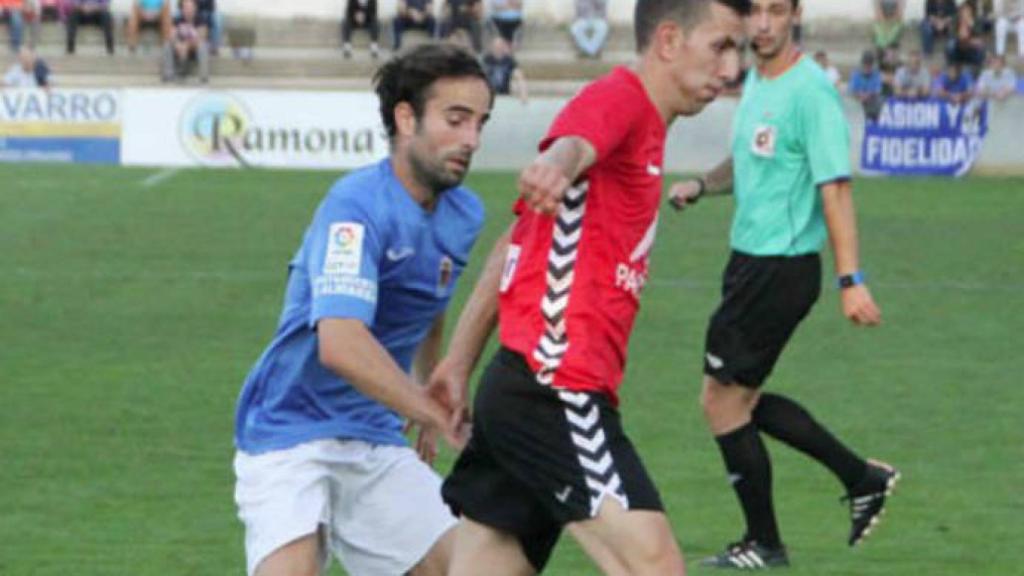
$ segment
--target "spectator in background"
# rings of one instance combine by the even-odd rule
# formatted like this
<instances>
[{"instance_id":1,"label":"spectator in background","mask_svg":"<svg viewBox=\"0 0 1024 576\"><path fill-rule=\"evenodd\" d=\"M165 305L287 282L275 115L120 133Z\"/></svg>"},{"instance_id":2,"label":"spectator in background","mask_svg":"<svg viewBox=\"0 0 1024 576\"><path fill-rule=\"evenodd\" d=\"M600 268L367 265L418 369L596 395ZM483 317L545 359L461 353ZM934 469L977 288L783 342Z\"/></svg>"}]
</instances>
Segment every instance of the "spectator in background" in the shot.
<instances>
[{"instance_id":1,"label":"spectator in background","mask_svg":"<svg viewBox=\"0 0 1024 576\"><path fill-rule=\"evenodd\" d=\"M995 25L995 50L999 56L1005 55L1007 36L1011 31L1015 32L1019 56L1024 60L1024 0L1001 0Z\"/></svg>"},{"instance_id":2,"label":"spectator in background","mask_svg":"<svg viewBox=\"0 0 1024 576\"><path fill-rule=\"evenodd\" d=\"M918 50L914 50L909 53L908 62L899 68L895 75L894 85L895 95L901 98L916 99L928 97L931 93L932 81L932 76L923 64L922 53Z\"/></svg>"},{"instance_id":3,"label":"spectator in background","mask_svg":"<svg viewBox=\"0 0 1024 576\"><path fill-rule=\"evenodd\" d=\"M23 0L0 0L0 15L6 17L9 27L9 39L12 52L18 54L22 44L24 30L23 7Z\"/></svg>"},{"instance_id":4,"label":"spectator in background","mask_svg":"<svg viewBox=\"0 0 1024 576\"><path fill-rule=\"evenodd\" d=\"M442 35L447 38L459 30L463 30L468 37L469 43L474 53L479 54L483 51L482 36L483 6L482 0L447 0L444 7L444 20Z\"/></svg>"},{"instance_id":5,"label":"spectator in background","mask_svg":"<svg viewBox=\"0 0 1024 576\"><path fill-rule=\"evenodd\" d=\"M216 0L198 0L196 1L199 18L208 24L208 38L207 40L211 54L217 54L222 38L223 23L221 15L216 9Z\"/></svg>"},{"instance_id":6,"label":"spectator in background","mask_svg":"<svg viewBox=\"0 0 1024 576\"><path fill-rule=\"evenodd\" d=\"M842 80L841 75L837 68L830 63L826 51L819 51L814 54L814 60L822 69L831 84L841 91L842 85Z\"/></svg>"},{"instance_id":7,"label":"spectator in background","mask_svg":"<svg viewBox=\"0 0 1024 576\"><path fill-rule=\"evenodd\" d=\"M994 30L996 18L993 0L965 0L965 3L970 4L974 15L976 31L979 35L987 38Z\"/></svg>"},{"instance_id":8,"label":"spectator in background","mask_svg":"<svg viewBox=\"0 0 1024 576\"><path fill-rule=\"evenodd\" d=\"M512 53L509 43L501 36L496 36L492 41L491 48L483 58L483 66L489 82L495 93L501 95L508 95L514 93L524 105L528 99L528 90L525 77Z\"/></svg>"},{"instance_id":9,"label":"spectator in background","mask_svg":"<svg viewBox=\"0 0 1024 576\"><path fill-rule=\"evenodd\" d=\"M98 26L102 29L107 53L111 56L114 52L113 28L114 24L110 9L110 0L71 0L66 25L66 54L74 54L76 49L76 40L79 24L86 24Z\"/></svg>"},{"instance_id":10,"label":"spectator in background","mask_svg":"<svg viewBox=\"0 0 1024 576\"><path fill-rule=\"evenodd\" d=\"M972 5L965 1L958 9L956 24L956 33L954 41L947 55L947 59L965 66L969 66L972 70L977 71L982 67L985 61L985 42L979 30Z\"/></svg>"},{"instance_id":11,"label":"spectator in background","mask_svg":"<svg viewBox=\"0 0 1024 576\"><path fill-rule=\"evenodd\" d=\"M50 70L44 61L36 57L32 49L27 46L23 46L19 49L18 61L9 68L3 78L3 86L11 88L47 88L51 85L49 79Z\"/></svg>"},{"instance_id":12,"label":"spectator in background","mask_svg":"<svg viewBox=\"0 0 1024 576\"><path fill-rule=\"evenodd\" d=\"M972 92L972 78L970 74L962 68L961 64L955 61L951 61L947 64L946 71L939 77L937 96L954 104L962 104L966 102L971 98Z\"/></svg>"},{"instance_id":13,"label":"spectator in background","mask_svg":"<svg viewBox=\"0 0 1024 576\"><path fill-rule=\"evenodd\" d=\"M944 40L952 38L957 9L955 0L926 0L925 15L920 27L922 48L925 55L929 57L933 55L935 42L938 38Z\"/></svg>"},{"instance_id":14,"label":"spectator in background","mask_svg":"<svg viewBox=\"0 0 1024 576\"><path fill-rule=\"evenodd\" d=\"M1004 101L1016 92L1017 82L1017 76L1013 69L1006 66L1005 56L999 55L989 56L988 66L978 80L975 91L975 96L980 100L994 99L998 101Z\"/></svg>"},{"instance_id":15,"label":"spectator in background","mask_svg":"<svg viewBox=\"0 0 1024 576\"><path fill-rule=\"evenodd\" d=\"M607 39L610 28L607 18L607 0L575 0L575 7L576 16L574 22L569 27L576 46L580 53L591 58L599 58Z\"/></svg>"},{"instance_id":16,"label":"spectator in background","mask_svg":"<svg viewBox=\"0 0 1024 576\"><path fill-rule=\"evenodd\" d=\"M887 98L895 95L895 75L902 63L900 54L898 49L894 47L889 47L881 51L878 61L878 66L882 79L882 96Z\"/></svg>"},{"instance_id":17,"label":"spectator in background","mask_svg":"<svg viewBox=\"0 0 1024 576\"><path fill-rule=\"evenodd\" d=\"M146 28L150 28L158 30L162 44L168 42L171 38L172 20L170 8L171 0L134 0L128 21L127 30L127 41L130 52L134 54L137 50L140 30Z\"/></svg>"},{"instance_id":18,"label":"spectator in background","mask_svg":"<svg viewBox=\"0 0 1024 576\"><path fill-rule=\"evenodd\" d=\"M396 15L393 21L393 48L396 52L401 49L402 36L406 30L413 29L423 30L433 38L437 32L437 24L434 15L434 9L432 0L398 0Z\"/></svg>"},{"instance_id":19,"label":"spectator in background","mask_svg":"<svg viewBox=\"0 0 1024 576\"><path fill-rule=\"evenodd\" d=\"M367 30L371 40L370 50L371 56L376 60L379 56L379 43L380 29L378 17L377 0L348 0L343 21L341 25L341 33L343 45L343 52L346 59L351 58L352 54L351 38L354 29Z\"/></svg>"},{"instance_id":20,"label":"spectator in background","mask_svg":"<svg viewBox=\"0 0 1024 576\"><path fill-rule=\"evenodd\" d=\"M867 118L873 121L876 120L881 110L882 102L882 79L880 71L876 67L876 58L873 50L868 50L863 53L861 60L861 66L853 71L849 85L848 93L861 104Z\"/></svg>"},{"instance_id":21,"label":"spectator in background","mask_svg":"<svg viewBox=\"0 0 1024 576\"><path fill-rule=\"evenodd\" d=\"M517 35L522 25L523 19L523 5L522 0L490 0L489 8L490 10L490 20L499 35L507 42L510 47L514 47L518 46Z\"/></svg>"},{"instance_id":22,"label":"spectator in background","mask_svg":"<svg viewBox=\"0 0 1024 576\"><path fill-rule=\"evenodd\" d=\"M192 63L198 63L200 82L207 83L209 76L209 53L208 36L209 24L199 16L196 0L182 0L180 14L174 19L171 39L165 43L162 76L163 81L182 80L188 75L189 68Z\"/></svg>"},{"instance_id":23,"label":"spectator in background","mask_svg":"<svg viewBox=\"0 0 1024 576\"><path fill-rule=\"evenodd\" d=\"M874 13L873 38L874 44L880 55L889 48L898 48L904 31L904 16L905 0L874 0Z\"/></svg>"}]
</instances>

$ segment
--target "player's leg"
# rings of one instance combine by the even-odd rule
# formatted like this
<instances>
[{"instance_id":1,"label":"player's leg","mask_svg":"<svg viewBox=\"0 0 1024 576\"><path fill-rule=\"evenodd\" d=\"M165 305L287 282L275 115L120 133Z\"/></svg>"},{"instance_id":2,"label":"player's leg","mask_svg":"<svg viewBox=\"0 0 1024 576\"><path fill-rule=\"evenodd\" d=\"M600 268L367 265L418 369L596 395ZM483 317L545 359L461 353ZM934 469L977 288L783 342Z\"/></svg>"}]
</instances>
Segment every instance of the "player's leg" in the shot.
<instances>
[{"instance_id":1,"label":"player's leg","mask_svg":"<svg viewBox=\"0 0 1024 576\"><path fill-rule=\"evenodd\" d=\"M457 522L441 498L441 478L408 447L373 445L358 441L335 442L336 447L328 456L332 474L332 499L329 543L331 550L350 574L413 574L417 576L443 576L447 572L454 540L453 530Z\"/></svg>"},{"instance_id":2,"label":"player's leg","mask_svg":"<svg viewBox=\"0 0 1024 576\"><path fill-rule=\"evenodd\" d=\"M601 568L607 576L680 576L685 574L685 564L667 518L663 512L644 510L626 510L616 498L604 498L595 517L570 524L568 529L588 554Z\"/></svg>"},{"instance_id":3,"label":"player's leg","mask_svg":"<svg viewBox=\"0 0 1024 576\"><path fill-rule=\"evenodd\" d=\"M234 463L236 478L235 498L239 516L245 527L245 544L247 563L247 574L262 576L317 576L328 560L323 521L327 516L330 491L328 479L329 471L318 464L316 457L317 443L313 442L286 449L255 455L237 452Z\"/></svg>"},{"instance_id":4,"label":"player's leg","mask_svg":"<svg viewBox=\"0 0 1024 576\"><path fill-rule=\"evenodd\" d=\"M255 571L254 576L320 576L322 565L322 539L320 533L314 533L300 538L279 548L260 562Z\"/></svg>"},{"instance_id":5,"label":"player's leg","mask_svg":"<svg viewBox=\"0 0 1024 576\"><path fill-rule=\"evenodd\" d=\"M536 572L524 552L520 539L513 535L463 517L455 530L455 542L448 576L476 576L480 574L482 565L487 567L486 573L493 576L532 576Z\"/></svg>"}]
</instances>

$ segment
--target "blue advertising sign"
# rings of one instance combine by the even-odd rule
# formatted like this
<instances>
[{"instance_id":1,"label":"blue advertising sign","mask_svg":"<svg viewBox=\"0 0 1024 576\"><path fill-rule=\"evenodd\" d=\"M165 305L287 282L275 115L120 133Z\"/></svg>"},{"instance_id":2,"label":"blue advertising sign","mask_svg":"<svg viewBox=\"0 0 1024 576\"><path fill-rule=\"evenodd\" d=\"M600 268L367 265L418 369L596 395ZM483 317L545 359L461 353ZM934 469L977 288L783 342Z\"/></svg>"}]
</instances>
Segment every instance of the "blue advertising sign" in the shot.
<instances>
[{"instance_id":1,"label":"blue advertising sign","mask_svg":"<svg viewBox=\"0 0 1024 576\"><path fill-rule=\"evenodd\" d=\"M876 120L866 120L861 155L861 171L890 175L926 175L961 176L969 171L980 152L981 146L988 129L987 121L988 109L986 102L973 101L963 104L955 104L939 99L909 100L892 98L885 102Z\"/></svg>"}]
</instances>

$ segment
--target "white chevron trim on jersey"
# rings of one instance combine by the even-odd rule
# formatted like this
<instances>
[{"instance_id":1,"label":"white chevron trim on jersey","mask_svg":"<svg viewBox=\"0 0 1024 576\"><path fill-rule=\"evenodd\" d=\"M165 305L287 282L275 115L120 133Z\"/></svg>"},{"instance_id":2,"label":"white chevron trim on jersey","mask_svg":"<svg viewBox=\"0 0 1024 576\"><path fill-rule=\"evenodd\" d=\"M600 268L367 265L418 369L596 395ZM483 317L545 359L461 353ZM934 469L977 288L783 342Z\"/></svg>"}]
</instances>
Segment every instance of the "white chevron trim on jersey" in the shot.
<instances>
[{"instance_id":1,"label":"white chevron trim on jersey","mask_svg":"<svg viewBox=\"0 0 1024 576\"><path fill-rule=\"evenodd\" d=\"M544 322L544 332L531 356L542 365L536 376L538 383L547 386L552 386L554 377L570 345L566 337L565 313L568 307L574 276L574 269L578 254L578 243L582 236L582 223L586 208L585 200L587 187L585 183L568 189L553 226L552 241L548 256L548 267L546 277L546 290L541 302L541 311Z\"/></svg>"}]
</instances>

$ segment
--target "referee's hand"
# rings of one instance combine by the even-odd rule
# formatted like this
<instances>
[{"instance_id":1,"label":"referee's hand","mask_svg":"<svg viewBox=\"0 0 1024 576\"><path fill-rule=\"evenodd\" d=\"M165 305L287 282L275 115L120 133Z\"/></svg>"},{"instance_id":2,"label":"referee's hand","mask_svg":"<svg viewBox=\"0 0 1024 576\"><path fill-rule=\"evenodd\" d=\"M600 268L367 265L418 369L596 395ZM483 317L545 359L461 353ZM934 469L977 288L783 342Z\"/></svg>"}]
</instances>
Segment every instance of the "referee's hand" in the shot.
<instances>
[{"instance_id":1,"label":"referee's hand","mask_svg":"<svg viewBox=\"0 0 1024 576\"><path fill-rule=\"evenodd\" d=\"M856 325L861 326L874 326L881 323L881 312L874 300L867 286L862 283L842 290L841 295L842 308L844 316Z\"/></svg>"},{"instance_id":2,"label":"referee's hand","mask_svg":"<svg viewBox=\"0 0 1024 576\"><path fill-rule=\"evenodd\" d=\"M554 165L541 161L534 161L521 172L518 184L519 191L528 206L534 210L552 216L556 214L571 184L560 168Z\"/></svg>"},{"instance_id":3,"label":"referee's hand","mask_svg":"<svg viewBox=\"0 0 1024 576\"><path fill-rule=\"evenodd\" d=\"M677 182L670 189L668 196L668 200L671 206L678 211L683 211L690 205L695 203L700 195L701 189L700 182L694 178Z\"/></svg>"}]
</instances>

